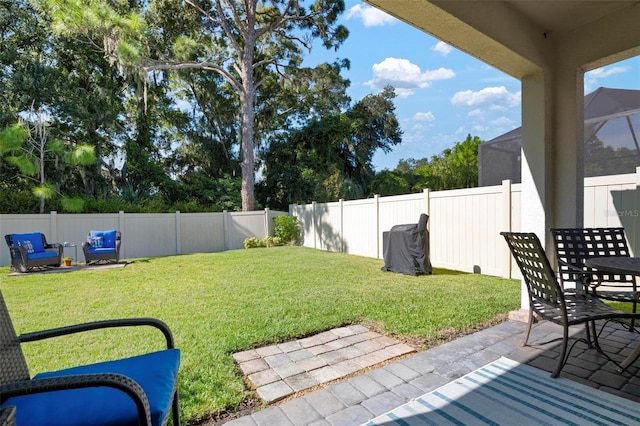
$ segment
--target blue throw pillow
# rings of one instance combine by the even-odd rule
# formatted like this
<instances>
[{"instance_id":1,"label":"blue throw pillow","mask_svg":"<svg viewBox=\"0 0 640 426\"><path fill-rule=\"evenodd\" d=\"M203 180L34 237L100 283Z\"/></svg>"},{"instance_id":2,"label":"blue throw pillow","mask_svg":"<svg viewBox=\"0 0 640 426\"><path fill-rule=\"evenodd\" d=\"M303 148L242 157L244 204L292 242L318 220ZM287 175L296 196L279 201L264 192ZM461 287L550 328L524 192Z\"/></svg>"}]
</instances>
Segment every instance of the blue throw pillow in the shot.
<instances>
[{"instance_id":1,"label":"blue throw pillow","mask_svg":"<svg viewBox=\"0 0 640 426\"><path fill-rule=\"evenodd\" d=\"M116 238L117 230L99 231L92 230L89 233L88 241L91 249L106 248L115 248L116 244Z\"/></svg>"},{"instance_id":2,"label":"blue throw pillow","mask_svg":"<svg viewBox=\"0 0 640 426\"><path fill-rule=\"evenodd\" d=\"M30 240L18 240L17 242L17 246L20 247L24 247L27 253L30 254L34 253L34 249L32 244Z\"/></svg>"},{"instance_id":3,"label":"blue throw pillow","mask_svg":"<svg viewBox=\"0 0 640 426\"><path fill-rule=\"evenodd\" d=\"M39 233L28 233L26 234L12 234L12 238L13 244L18 246L22 246L26 249L28 254L44 252L44 247L42 241L42 235Z\"/></svg>"}]
</instances>

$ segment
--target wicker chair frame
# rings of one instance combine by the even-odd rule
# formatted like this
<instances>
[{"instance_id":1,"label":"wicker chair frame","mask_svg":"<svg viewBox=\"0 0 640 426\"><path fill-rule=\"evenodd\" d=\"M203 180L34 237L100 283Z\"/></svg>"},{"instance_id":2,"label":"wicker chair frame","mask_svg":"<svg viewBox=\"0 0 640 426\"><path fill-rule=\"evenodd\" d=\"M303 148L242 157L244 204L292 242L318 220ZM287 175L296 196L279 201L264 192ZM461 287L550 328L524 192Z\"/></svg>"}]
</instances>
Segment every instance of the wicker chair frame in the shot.
<instances>
[{"instance_id":1,"label":"wicker chair frame","mask_svg":"<svg viewBox=\"0 0 640 426\"><path fill-rule=\"evenodd\" d=\"M57 267L61 266L63 254L63 245L56 243L48 244L45 235L40 233L44 249L48 251L56 251L58 256L41 259L28 259L26 249L20 246L14 245L13 241L12 234L8 234L4 237L10 251L11 263L11 268L16 271L24 273L36 268L51 266Z\"/></svg>"},{"instance_id":2,"label":"wicker chair frame","mask_svg":"<svg viewBox=\"0 0 640 426\"><path fill-rule=\"evenodd\" d=\"M16 335L8 310L1 292L0 293L0 351L2 355L2 367L0 371L0 404L12 397L54 391L93 387L110 387L118 389L126 393L136 405L138 413L138 424L143 425L152 425L149 403L143 389L133 380L123 375L110 373L104 374L86 374L71 376L44 378L32 380L28 368L20 343L30 342L92 330L120 327L143 326L150 326L160 330L166 339L167 349L174 349L174 342L172 334L168 326L162 321L152 318L141 318L119 319L99 321ZM180 424L177 384L174 388L172 404L172 418L174 426ZM165 424L169 421L167 416ZM95 424L99 424L98 418Z\"/></svg>"},{"instance_id":3,"label":"wicker chair frame","mask_svg":"<svg viewBox=\"0 0 640 426\"><path fill-rule=\"evenodd\" d=\"M627 318L640 318L638 314L617 310L609 306L590 293L565 293L558 281L547 257L537 236L532 233L520 233L502 232L502 233L520 270L528 291L530 305L528 322L522 346L527 346L534 317L534 312L544 319L563 326L562 346L556 367L551 376L558 377L570 354L571 350L567 350L569 339L569 327L573 325L585 324L587 339L580 338L575 341L583 341L614 362L608 355L604 353L598 343L598 334L595 328L595 320L615 320Z\"/></svg>"},{"instance_id":4,"label":"wicker chair frame","mask_svg":"<svg viewBox=\"0 0 640 426\"><path fill-rule=\"evenodd\" d=\"M564 289L566 282L571 282L583 286L601 299L632 303L632 312L637 313L637 290L636 279L632 276L602 272L586 266L585 261L590 258L597 257L629 257L630 253L625 236L624 227L616 228L552 228L550 231L553 237L558 268L558 275ZM635 322L633 318L629 327L633 330Z\"/></svg>"}]
</instances>

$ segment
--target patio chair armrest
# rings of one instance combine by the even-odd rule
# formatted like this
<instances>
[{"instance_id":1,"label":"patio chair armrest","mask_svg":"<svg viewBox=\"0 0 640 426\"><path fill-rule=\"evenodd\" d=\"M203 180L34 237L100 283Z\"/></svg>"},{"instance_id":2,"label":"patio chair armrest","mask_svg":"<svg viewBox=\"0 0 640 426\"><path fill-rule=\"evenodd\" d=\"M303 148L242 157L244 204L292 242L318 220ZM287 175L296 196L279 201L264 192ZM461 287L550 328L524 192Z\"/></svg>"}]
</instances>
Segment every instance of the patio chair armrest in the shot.
<instances>
[{"instance_id":1,"label":"patio chair armrest","mask_svg":"<svg viewBox=\"0 0 640 426\"><path fill-rule=\"evenodd\" d=\"M133 401L136 405L138 413L139 424L144 425L151 425L151 416L148 400L141 386L135 381L130 378L120 374L107 373L105 374L89 374L61 376L16 382L0 386L0 393L3 401L11 397L65 390L95 387L109 387L117 389L127 394Z\"/></svg>"},{"instance_id":2,"label":"patio chair armrest","mask_svg":"<svg viewBox=\"0 0 640 426\"><path fill-rule=\"evenodd\" d=\"M51 329L21 334L16 339L21 342L29 342L87 331L99 329L138 326L149 326L154 327L161 331L165 337L168 349L174 349L174 342L171 330L165 322L154 318L128 318L126 319L119 319L105 320L86 323L73 325Z\"/></svg>"},{"instance_id":3,"label":"patio chair armrest","mask_svg":"<svg viewBox=\"0 0 640 426\"><path fill-rule=\"evenodd\" d=\"M9 247L11 256L12 258L16 257L20 257L24 260L26 261L27 257L27 253L25 248L21 246L17 246L13 245ZM14 254L17 253L17 256Z\"/></svg>"}]
</instances>

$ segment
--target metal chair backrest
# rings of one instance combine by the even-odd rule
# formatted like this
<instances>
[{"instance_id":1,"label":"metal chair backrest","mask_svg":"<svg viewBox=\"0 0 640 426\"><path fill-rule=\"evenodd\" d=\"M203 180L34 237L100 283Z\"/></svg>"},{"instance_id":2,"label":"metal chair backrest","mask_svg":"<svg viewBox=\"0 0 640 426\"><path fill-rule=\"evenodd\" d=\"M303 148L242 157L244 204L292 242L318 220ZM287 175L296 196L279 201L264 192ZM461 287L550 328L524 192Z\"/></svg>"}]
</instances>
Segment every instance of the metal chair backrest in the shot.
<instances>
[{"instance_id":1,"label":"metal chair backrest","mask_svg":"<svg viewBox=\"0 0 640 426\"><path fill-rule=\"evenodd\" d=\"M3 385L25 380L29 380L30 376L27 363L18 340L5 302L0 292L0 360L1 364L0 369L0 385Z\"/></svg>"},{"instance_id":2,"label":"metal chair backrest","mask_svg":"<svg viewBox=\"0 0 640 426\"><path fill-rule=\"evenodd\" d=\"M550 230L553 237L558 263L558 274L563 285L567 282L581 283L585 274L575 273L579 271L592 272L593 270L583 265L586 259L594 257L629 257L630 253L624 233L624 228L554 228ZM599 272L602 281L610 283L632 283L632 278L624 275L603 273Z\"/></svg>"},{"instance_id":3,"label":"metal chair backrest","mask_svg":"<svg viewBox=\"0 0 640 426\"><path fill-rule=\"evenodd\" d=\"M501 232L505 239L517 264L520 269L531 300L543 304L552 305L556 308L560 308L566 313L563 291L558 282L547 257L537 236L533 233L523 233ZM535 309L535 302L533 306Z\"/></svg>"}]
</instances>

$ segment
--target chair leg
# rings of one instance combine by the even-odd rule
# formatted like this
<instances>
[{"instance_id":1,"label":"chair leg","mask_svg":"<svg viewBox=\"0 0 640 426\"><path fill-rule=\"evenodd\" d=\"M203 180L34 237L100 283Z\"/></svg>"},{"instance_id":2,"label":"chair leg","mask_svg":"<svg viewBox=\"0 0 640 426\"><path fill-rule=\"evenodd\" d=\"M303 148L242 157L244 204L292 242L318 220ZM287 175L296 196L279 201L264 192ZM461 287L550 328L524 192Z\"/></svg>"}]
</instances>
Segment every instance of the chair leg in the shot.
<instances>
[{"instance_id":1,"label":"chair leg","mask_svg":"<svg viewBox=\"0 0 640 426\"><path fill-rule=\"evenodd\" d=\"M174 394L174 395L172 403L172 415L173 425L176 426L180 426L180 418L179 409L178 394L177 389Z\"/></svg>"},{"instance_id":2,"label":"chair leg","mask_svg":"<svg viewBox=\"0 0 640 426\"><path fill-rule=\"evenodd\" d=\"M529 316L526 330L524 339L521 345L522 346L527 346L533 321L534 319L533 315L533 311L530 307L529 312Z\"/></svg>"},{"instance_id":3,"label":"chair leg","mask_svg":"<svg viewBox=\"0 0 640 426\"><path fill-rule=\"evenodd\" d=\"M632 312L635 314L637 311L637 301L638 300L634 299L632 308ZM635 319L636 318L631 318L630 327L629 331L630 330L632 332L634 331Z\"/></svg>"},{"instance_id":4,"label":"chair leg","mask_svg":"<svg viewBox=\"0 0 640 426\"><path fill-rule=\"evenodd\" d=\"M555 370L550 377L557 378L565 363L565 359L567 351L568 343L568 334L569 330L567 325L563 325L563 340L561 349L561 353Z\"/></svg>"}]
</instances>

